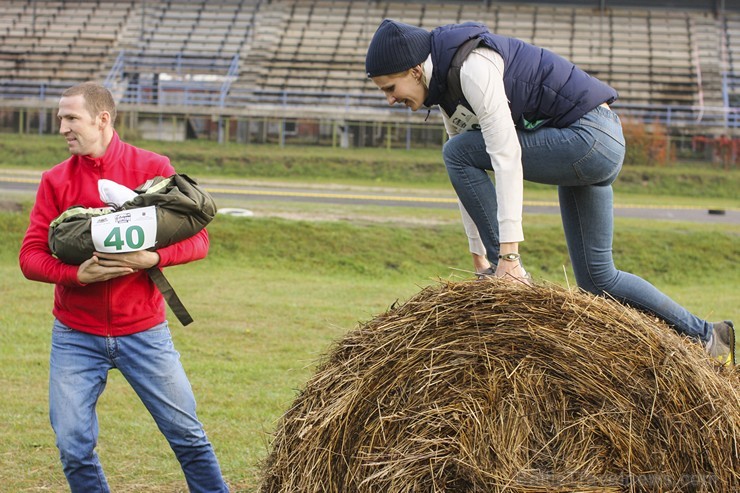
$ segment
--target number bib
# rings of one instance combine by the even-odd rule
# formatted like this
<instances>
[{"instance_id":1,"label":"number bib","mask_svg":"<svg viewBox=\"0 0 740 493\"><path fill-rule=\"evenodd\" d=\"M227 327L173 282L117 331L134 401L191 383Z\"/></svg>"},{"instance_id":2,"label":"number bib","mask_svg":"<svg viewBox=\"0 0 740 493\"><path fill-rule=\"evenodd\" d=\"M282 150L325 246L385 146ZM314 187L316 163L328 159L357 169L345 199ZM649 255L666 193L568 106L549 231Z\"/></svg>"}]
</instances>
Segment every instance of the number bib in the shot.
<instances>
[{"instance_id":1,"label":"number bib","mask_svg":"<svg viewBox=\"0 0 740 493\"><path fill-rule=\"evenodd\" d=\"M471 130L480 130L480 126L477 115L462 105L458 105L454 113L449 118L450 124L456 129L457 133L460 133Z\"/></svg>"},{"instance_id":2,"label":"number bib","mask_svg":"<svg viewBox=\"0 0 740 493\"><path fill-rule=\"evenodd\" d=\"M155 206L126 210L92 218L91 227L92 238L96 251L107 253L121 253L141 250L153 247L156 243L157 221Z\"/></svg>"}]
</instances>

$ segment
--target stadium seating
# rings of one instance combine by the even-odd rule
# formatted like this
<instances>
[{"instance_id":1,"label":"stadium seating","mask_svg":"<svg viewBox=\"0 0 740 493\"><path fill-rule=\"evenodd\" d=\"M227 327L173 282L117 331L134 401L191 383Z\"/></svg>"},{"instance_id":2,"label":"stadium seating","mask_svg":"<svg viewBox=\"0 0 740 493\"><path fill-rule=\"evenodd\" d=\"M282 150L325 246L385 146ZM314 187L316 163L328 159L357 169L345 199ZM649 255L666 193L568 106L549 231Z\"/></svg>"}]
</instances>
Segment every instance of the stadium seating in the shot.
<instances>
[{"instance_id":1,"label":"stadium seating","mask_svg":"<svg viewBox=\"0 0 740 493\"><path fill-rule=\"evenodd\" d=\"M106 60L112 56L127 15L134 2L118 2L116 16L111 16L108 8L100 8L97 3L78 1L43 1L13 0L0 3L1 18L0 33L2 68L0 79L22 79L64 82L70 84L80 80L99 78L103 73Z\"/></svg>"},{"instance_id":2,"label":"stadium seating","mask_svg":"<svg viewBox=\"0 0 740 493\"><path fill-rule=\"evenodd\" d=\"M726 36L721 45L727 48L725 55L728 68L726 79L722 81L728 86L728 102L735 107L740 106L740 16L728 16L724 18L723 34Z\"/></svg>"},{"instance_id":3,"label":"stadium seating","mask_svg":"<svg viewBox=\"0 0 740 493\"><path fill-rule=\"evenodd\" d=\"M376 88L364 75L364 53L379 22L389 17L431 29L444 23L471 21L483 22L494 32L518 37L560 53L619 90L621 105L698 106L723 106L729 99L735 106L740 96L740 68L740 14L730 11L718 19L712 12L651 8L621 8L597 9L551 2L540 5L530 3L314 0L171 0L160 2L133 0L115 2L43 0L0 0L0 99L15 99L29 87L28 97L38 97L41 85L47 97L54 97L59 88L84 80L106 80L111 86L124 87L119 94L141 104L163 104L162 91L188 91L204 95L199 104L239 108L266 101L284 105L287 97L297 105L349 95L367 106L384 104ZM180 100L187 105L197 100Z\"/></svg>"}]
</instances>

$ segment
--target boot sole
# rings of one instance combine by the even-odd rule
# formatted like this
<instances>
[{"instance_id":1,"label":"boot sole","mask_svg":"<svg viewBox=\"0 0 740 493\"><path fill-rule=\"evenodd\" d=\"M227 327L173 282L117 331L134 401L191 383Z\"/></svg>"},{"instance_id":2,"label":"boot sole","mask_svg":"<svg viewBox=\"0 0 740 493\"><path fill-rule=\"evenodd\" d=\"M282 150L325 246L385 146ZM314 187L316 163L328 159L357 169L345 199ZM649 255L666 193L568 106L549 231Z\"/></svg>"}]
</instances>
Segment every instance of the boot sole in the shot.
<instances>
[{"instance_id":1,"label":"boot sole","mask_svg":"<svg viewBox=\"0 0 740 493\"><path fill-rule=\"evenodd\" d=\"M727 322L730 326L731 330L730 331L730 353L732 365L738 365L738 338L739 340L738 334L738 330L732 322Z\"/></svg>"}]
</instances>

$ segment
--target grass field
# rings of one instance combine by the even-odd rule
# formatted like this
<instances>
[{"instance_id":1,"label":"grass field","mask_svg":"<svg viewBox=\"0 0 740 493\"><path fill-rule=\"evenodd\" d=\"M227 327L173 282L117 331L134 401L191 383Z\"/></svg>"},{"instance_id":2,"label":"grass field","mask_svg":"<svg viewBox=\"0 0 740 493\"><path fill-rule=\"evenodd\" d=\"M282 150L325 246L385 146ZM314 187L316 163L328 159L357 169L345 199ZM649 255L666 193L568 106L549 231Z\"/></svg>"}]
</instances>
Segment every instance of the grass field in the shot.
<instances>
[{"instance_id":1,"label":"grass field","mask_svg":"<svg viewBox=\"0 0 740 493\"><path fill-rule=\"evenodd\" d=\"M173 338L195 389L200 415L233 491L255 492L260 459L265 458L274 424L310 375L318 359L341 335L440 278L467 280L470 261L456 211L392 210L368 207L346 207L343 220L285 220L265 213L249 219L219 216L209 227L213 246L207 260L167 269L167 275L197 322L183 329L172 316ZM26 281L17 268L17 251L27 223L30 200L21 200L23 211L0 211L0 380L3 391L0 414L0 492L66 492L47 412L47 383L53 286ZM614 249L618 267L644 276L700 316L715 319L737 316L738 259L740 255L740 226L617 219ZM114 492L186 492L181 472L163 437L120 374L113 372L99 405L101 431L99 452ZM522 254L535 279L565 284L573 280L557 216L527 216ZM717 197L728 207L738 207L738 199L714 180L715 169L684 171L701 177L700 195L685 198L705 205ZM230 171L187 169L193 175L271 178L248 168ZM418 187L423 181L367 155L398 178L379 181ZM338 178L311 176L305 180L377 184L373 178L348 178L338 171ZM666 203L675 192L658 195L633 192L621 198ZM269 204L272 211L310 213L305 204ZM401 167L423 157L395 153L389 158ZM27 159L2 166L28 167ZM428 187L443 187L443 182L429 178ZM732 172L725 180L736 184L738 172ZM273 159L278 163L280 150L272 149ZM319 150L310 159L323 159ZM0 145L9 146L8 139L0 139ZM58 139L48 147L62 146ZM35 147L47 146L42 138Z\"/></svg>"}]
</instances>

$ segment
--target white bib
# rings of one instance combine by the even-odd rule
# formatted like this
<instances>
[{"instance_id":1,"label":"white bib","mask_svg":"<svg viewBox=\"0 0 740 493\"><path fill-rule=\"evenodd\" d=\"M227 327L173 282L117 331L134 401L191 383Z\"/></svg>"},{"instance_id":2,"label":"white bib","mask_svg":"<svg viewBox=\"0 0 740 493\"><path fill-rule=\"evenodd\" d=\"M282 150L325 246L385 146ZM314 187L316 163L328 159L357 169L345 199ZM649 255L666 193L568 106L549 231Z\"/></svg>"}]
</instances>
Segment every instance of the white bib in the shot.
<instances>
[{"instance_id":1,"label":"white bib","mask_svg":"<svg viewBox=\"0 0 740 493\"><path fill-rule=\"evenodd\" d=\"M480 126L477 115L463 105L458 105L452 116L450 116L449 121L458 134L470 130L480 130Z\"/></svg>"},{"instance_id":2,"label":"white bib","mask_svg":"<svg viewBox=\"0 0 740 493\"><path fill-rule=\"evenodd\" d=\"M126 210L92 218L91 227L92 238L96 251L107 253L121 253L141 250L153 247L156 243L157 223L156 210L155 206Z\"/></svg>"}]
</instances>

